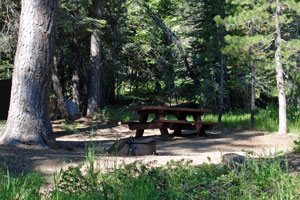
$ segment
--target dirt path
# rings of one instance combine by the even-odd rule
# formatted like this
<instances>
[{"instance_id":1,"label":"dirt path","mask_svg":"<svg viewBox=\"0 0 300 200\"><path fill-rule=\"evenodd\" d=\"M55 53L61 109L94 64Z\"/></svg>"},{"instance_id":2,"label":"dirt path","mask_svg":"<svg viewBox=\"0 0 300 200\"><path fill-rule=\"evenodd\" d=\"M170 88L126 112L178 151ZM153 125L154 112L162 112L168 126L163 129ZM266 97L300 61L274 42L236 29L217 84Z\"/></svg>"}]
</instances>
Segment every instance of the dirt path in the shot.
<instances>
[{"instance_id":1,"label":"dirt path","mask_svg":"<svg viewBox=\"0 0 300 200\"><path fill-rule=\"evenodd\" d=\"M137 160L141 160L145 162L155 161L157 165L164 164L170 160L191 159L195 165L205 162L216 163L221 162L222 154L231 153L245 154L245 151L252 151L264 155L280 151L290 151L297 136L292 134L281 136L273 134L267 134L264 132L244 130L216 130L208 131L206 136L198 137L175 137L170 141L162 141L159 136L160 134L158 130L146 130L144 136L152 136L157 142L157 151L158 155L137 157L116 157L105 155L99 157L100 162L98 164L102 167L111 167L119 164L123 161L129 163ZM47 175L51 175L61 169L62 166L67 167L67 166L77 164L84 161L86 152L85 144L94 141L98 152L103 152L104 148L112 144L116 139L129 137L135 135L135 131L131 131L124 125L118 126L114 124L103 123L86 118L82 118L71 124L66 124L62 121L54 121L53 124L56 139L59 145L54 146L49 149L39 149L27 146L11 147L0 146L0 163L7 166L15 173L35 171L39 171Z\"/></svg>"}]
</instances>

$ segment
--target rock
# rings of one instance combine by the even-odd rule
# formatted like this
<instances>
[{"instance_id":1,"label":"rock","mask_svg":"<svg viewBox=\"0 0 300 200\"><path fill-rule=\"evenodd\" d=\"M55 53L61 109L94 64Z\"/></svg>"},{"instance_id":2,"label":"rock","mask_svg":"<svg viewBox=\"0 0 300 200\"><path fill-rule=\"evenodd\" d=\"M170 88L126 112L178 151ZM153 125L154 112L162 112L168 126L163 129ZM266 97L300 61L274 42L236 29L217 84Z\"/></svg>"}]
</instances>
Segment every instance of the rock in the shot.
<instances>
[{"instance_id":1,"label":"rock","mask_svg":"<svg viewBox=\"0 0 300 200\"><path fill-rule=\"evenodd\" d=\"M112 154L120 156L139 156L152 155L156 155L156 141L153 139L149 138L143 139L145 138L138 138L140 139L134 138L126 138L128 139L119 140L114 143L110 147L106 148L106 152Z\"/></svg>"},{"instance_id":2,"label":"rock","mask_svg":"<svg viewBox=\"0 0 300 200\"><path fill-rule=\"evenodd\" d=\"M70 100L65 99L64 102L66 106L67 111L69 115L69 119L71 120L75 119L80 116L79 106L77 104ZM57 104L57 99L55 98L50 98L50 116L51 120L54 120L63 118L63 114L61 113L59 108Z\"/></svg>"},{"instance_id":3,"label":"rock","mask_svg":"<svg viewBox=\"0 0 300 200\"><path fill-rule=\"evenodd\" d=\"M70 100L64 100L64 101L66 105L67 110L69 114L72 118L76 118L76 117L80 116L79 106L77 104Z\"/></svg>"},{"instance_id":4,"label":"rock","mask_svg":"<svg viewBox=\"0 0 300 200\"><path fill-rule=\"evenodd\" d=\"M223 155L223 162L230 167L237 165L239 166L243 164L246 158L247 157L234 153L228 153Z\"/></svg>"}]
</instances>

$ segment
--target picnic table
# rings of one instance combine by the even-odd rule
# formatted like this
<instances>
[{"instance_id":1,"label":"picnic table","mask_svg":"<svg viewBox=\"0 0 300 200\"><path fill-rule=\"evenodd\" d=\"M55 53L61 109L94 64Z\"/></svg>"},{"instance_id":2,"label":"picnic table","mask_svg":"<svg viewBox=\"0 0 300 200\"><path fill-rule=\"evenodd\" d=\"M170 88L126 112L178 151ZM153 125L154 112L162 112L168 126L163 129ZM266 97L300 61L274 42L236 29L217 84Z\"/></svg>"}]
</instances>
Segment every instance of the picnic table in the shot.
<instances>
[{"instance_id":1,"label":"picnic table","mask_svg":"<svg viewBox=\"0 0 300 200\"><path fill-rule=\"evenodd\" d=\"M209 130L213 128L213 126L219 124L218 122L206 122L202 121L202 115L206 113L212 112L212 110L206 109L183 108L173 107L152 106L148 107L132 108L129 110L136 111L139 115L139 122L122 122L122 124L127 124L130 130L136 130L136 138L142 137L145 129L160 129L161 135L164 139L169 139L170 137L168 129L174 130L174 136L182 136L182 130L196 130L197 136L205 134L205 130ZM176 120L170 120L166 119L166 116L175 116ZM150 114L154 114L155 118L151 121L148 120ZM194 121L188 121L186 116L193 116Z\"/></svg>"}]
</instances>

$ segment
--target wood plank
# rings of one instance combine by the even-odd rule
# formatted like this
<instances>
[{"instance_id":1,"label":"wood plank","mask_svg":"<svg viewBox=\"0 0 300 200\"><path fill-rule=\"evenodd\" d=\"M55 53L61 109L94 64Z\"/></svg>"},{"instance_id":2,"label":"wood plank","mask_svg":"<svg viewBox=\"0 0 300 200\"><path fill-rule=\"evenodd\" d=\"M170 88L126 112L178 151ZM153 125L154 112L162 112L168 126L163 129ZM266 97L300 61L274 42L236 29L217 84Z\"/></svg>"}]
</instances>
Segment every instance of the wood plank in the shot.
<instances>
[{"instance_id":1,"label":"wood plank","mask_svg":"<svg viewBox=\"0 0 300 200\"><path fill-rule=\"evenodd\" d=\"M222 123L216 122L197 122L193 121L177 120L160 120L162 121L154 122L148 122L144 123L134 122L121 122L121 124L127 124L131 130L144 129L151 129L168 128L173 129L175 125L180 125L180 126L182 129L193 130L197 124L202 124L203 127L210 128L214 126L214 125L218 125Z\"/></svg>"},{"instance_id":2,"label":"wood plank","mask_svg":"<svg viewBox=\"0 0 300 200\"><path fill-rule=\"evenodd\" d=\"M158 122L154 122L156 123L142 123L144 124L136 123L132 123L128 124L130 130L137 130L150 129L154 129L169 128L173 128L174 126L174 124L169 124Z\"/></svg>"},{"instance_id":3,"label":"wood plank","mask_svg":"<svg viewBox=\"0 0 300 200\"><path fill-rule=\"evenodd\" d=\"M182 124L189 124L193 125L193 124L197 125L195 124L211 125L218 125L223 123L219 122L210 122L198 121L194 121L178 120L160 120L159 122L167 123Z\"/></svg>"},{"instance_id":4,"label":"wood plank","mask_svg":"<svg viewBox=\"0 0 300 200\"><path fill-rule=\"evenodd\" d=\"M203 113L212 112L212 110L210 109L204 109L186 108L171 107L155 106L146 106L148 107L131 108L129 108L129 110L136 111L141 111L146 113L158 111L163 111L180 112L197 113Z\"/></svg>"},{"instance_id":5,"label":"wood plank","mask_svg":"<svg viewBox=\"0 0 300 200\"><path fill-rule=\"evenodd\" d=\"M183 124L196 124L201 123L202 125L202 122L191 121L181 120L162 120L159 122L168 123Z\"/></svg>"}]
</instances>

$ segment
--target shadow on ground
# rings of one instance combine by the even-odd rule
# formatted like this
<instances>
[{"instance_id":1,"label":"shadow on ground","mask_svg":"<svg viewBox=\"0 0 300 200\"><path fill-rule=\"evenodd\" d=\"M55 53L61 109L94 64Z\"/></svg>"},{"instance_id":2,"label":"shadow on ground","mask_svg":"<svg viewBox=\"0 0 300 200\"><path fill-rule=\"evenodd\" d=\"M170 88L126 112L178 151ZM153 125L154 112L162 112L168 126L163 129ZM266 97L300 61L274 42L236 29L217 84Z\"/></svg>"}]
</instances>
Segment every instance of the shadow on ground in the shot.
<instances>
[{"instance_id":1,"label":"shadow on ground","mask_svg":"<svg viewBox=\"0 0 300 200\"><path fill-rule=\"evenodd\" d=\"M12 147L0 146L0 165L5 168L6 167L14 174L26 173L35 171L39 171L45 174L52 174L60 170L62 166L75 165L84 161L88 146L95 145L97 153L103 153L105 148L109 146L119 139L131 137L135 135L135 131L130 131L126 125L117 126L119 124L105 122L88 118L81 118L72 123L67 123L61 120L53 121L53 126L54 132L52 136L57 142L49 147L49 149L43 149L27 146ZM169 141L164 141L160 138L160 134L159 130L146 130L144 135L155 139L158 156L143 157L145 161L161 160L163 165L167 160L175 158L177 159L184 158L198 159L198 163L204 162L198 158L205 159L209 156L214 155L220 156L222 152L241 152L245 150L253 151L257 152L286 150L290 149L293 143L293 139L288 136L266 135L266 132L246 130L209 130L205 136L198 137L194 136L180 137L174 137ZM292 156L291 161L295 166L299 166L300 160L297 156ZM122 160L135 161L140 157L123 157ZM191 132L186 131L185 134L189 135Z\"/></svg>"}]
</instances>

